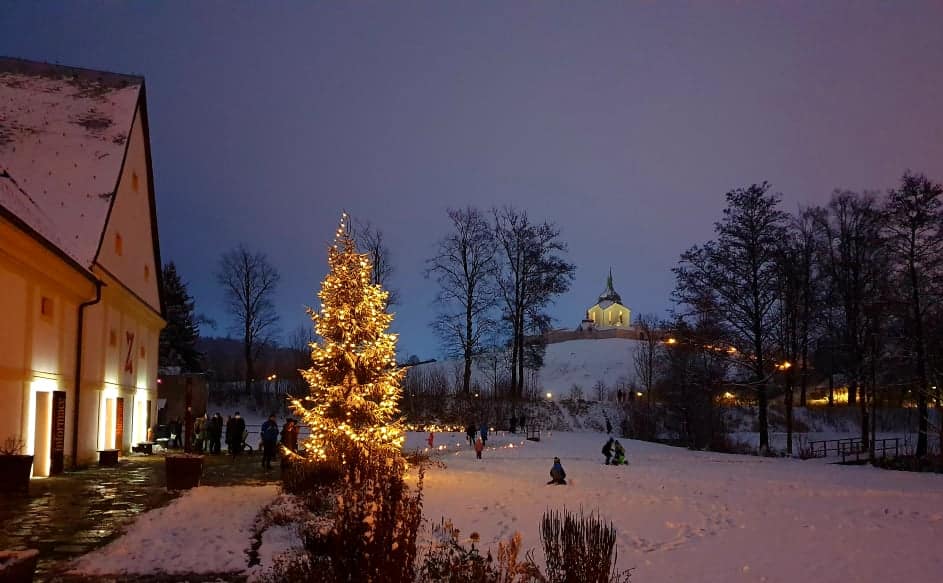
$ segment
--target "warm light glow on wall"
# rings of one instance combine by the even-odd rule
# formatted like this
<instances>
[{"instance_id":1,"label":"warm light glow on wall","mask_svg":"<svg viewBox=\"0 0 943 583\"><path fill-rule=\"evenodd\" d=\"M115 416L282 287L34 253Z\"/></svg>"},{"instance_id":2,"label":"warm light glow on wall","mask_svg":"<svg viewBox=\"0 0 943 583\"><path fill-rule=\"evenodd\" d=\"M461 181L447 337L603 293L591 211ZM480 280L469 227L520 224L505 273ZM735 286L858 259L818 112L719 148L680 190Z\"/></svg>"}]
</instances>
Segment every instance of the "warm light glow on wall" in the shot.
<instances>
[{"instance_id":1,"label":"warm light glow on wall","mask_svg":"<svg viewBox=\"0 0 943 583\"><path fill-rule=\"evenodd\" d=\"M57 385L54 380L45 378L36 378L30 384L30 390L27 417L27 433L25 443L27 455L35 455L35 438L37 413L36 408L36 392L48 392L57 390ZM45 413L51 416L51 410ZM47 426L51 421L51 417L47 422Z\"/></svg>"}]
</instances>

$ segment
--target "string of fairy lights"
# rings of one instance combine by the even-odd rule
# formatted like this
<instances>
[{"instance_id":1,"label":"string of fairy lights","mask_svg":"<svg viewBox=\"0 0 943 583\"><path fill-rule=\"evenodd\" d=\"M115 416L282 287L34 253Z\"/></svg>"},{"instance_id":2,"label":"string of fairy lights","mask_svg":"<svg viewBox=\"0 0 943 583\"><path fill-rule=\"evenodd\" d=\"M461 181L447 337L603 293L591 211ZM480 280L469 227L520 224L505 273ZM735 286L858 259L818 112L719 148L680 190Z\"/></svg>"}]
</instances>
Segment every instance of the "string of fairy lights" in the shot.
<instances>
[{"instance_id":1,"label":"string of fairy lights","mask_svg":"<svg viewBox=\"0 0 943 583\"><path fill-rule=\"evenodd\" d=\"M321 305L320 310L307 309L319 341L311 344L312 367L301 372L309 387L308 396L291 400L291 406L310 428L310 434L302 443L305 455L288 454L314 461L335 460L345 463L351 447L368 456L382 455L400 458L405 435L398 408L405 369L396 367L395 354L397 335L386 332L394 317L386 311L388 292L371 282L372 266L368 255L357 252L345 211L342 215L334 240L328 251L329 271L318 294Z\"/></svg>"}]
</instances>

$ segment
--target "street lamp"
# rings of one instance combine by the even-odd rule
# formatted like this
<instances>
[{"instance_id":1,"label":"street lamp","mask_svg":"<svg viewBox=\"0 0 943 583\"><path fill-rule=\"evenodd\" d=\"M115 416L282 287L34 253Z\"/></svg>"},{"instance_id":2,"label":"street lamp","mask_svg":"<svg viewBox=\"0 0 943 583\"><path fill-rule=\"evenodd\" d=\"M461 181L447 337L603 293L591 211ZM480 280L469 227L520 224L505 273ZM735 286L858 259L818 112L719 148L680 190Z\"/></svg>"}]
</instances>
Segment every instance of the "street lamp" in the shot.
<instances>
[{"instance_id":1,"label":"street lamp","mask_svg":"<svg viewBox=\"0 0 943 583\"><path fill-rule=\"evenodd\" d=\"M552 394L551 392L547 392L546 395L547 400L552 399Z\"/></svg>"}]
</instances>

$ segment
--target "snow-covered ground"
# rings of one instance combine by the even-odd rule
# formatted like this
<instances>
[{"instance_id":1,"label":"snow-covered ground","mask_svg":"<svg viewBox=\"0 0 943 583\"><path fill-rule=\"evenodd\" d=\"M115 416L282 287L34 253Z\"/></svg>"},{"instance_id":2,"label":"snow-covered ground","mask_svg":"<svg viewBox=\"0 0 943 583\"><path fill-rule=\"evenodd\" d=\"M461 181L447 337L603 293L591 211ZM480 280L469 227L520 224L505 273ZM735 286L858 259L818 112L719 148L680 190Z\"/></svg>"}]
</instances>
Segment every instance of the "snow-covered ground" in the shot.
<instances>
[{"instance_id":1,"label":"snow-covered ground","mask_svg":"<svg viewBox=\"0 0 943 583\"><path fill-rule=\"evenodd\" d=\"M426 474L424 515L429 525L447 516L467 536L477 531L485 548L520 531L526 548L539 549L538 524L544 510L564 508L597 511L617 528L620 568L633 568L633 581L891 582L926 583L938 581L943 570L943 476L831 465L820 462L696 452L652 443L623 440L631 465L604 467L599 451L607 436L597 433L544 432L539 443L525 441L521 436L500 432L490 437L482 460L478 461L460 433L436 434L435 449L447 467L431 467ZM298 544L294 529L271 516L295 515L290 500L278 499L275 486L237 486L225 488L199 487L164 507L142 515L119 540L76 561L74 570L90 575L152 573L243 573L251 577L270 565L276 554ZM560 456L567 473L567 486L546 486L553 456ZM427 449L426 433L409 433L406 449ZM249 567L249 552L258 536L260 566Z\"/></svg>"},{"instance_id":2,"label":"snow-covered ground","mask_svg":"<svg viewBox=\"0 0 943 583\"><path fill-rule=\"evenodd\" d=\"M480 462L466 446L457 447L461 436L437 436L437 443L451 444L443 454L447 469L431 469L426 476L424 513L430 524L449 516L465 535L477 532L486 546L519 531L526 547L539 548L538 521L547 508L596 510L613 522L618 532L619 563L622 568L634 568L632 581L743 581L890 582L927 583L939 581L943 570L943 477L782 459L697 452L650 443L624 440L631 466L625 467L604 466L599 452L606 436L592 433L552 433L536 444L505 435L494 436ZM553 456L560 456L570 481L568 486L546 486ZM421 447L423 435L410 435L408 446Z\"/></svg>"},{"instance_id":3,"label":"snow-covered ground","mask_svg":"<svg viewBox=\"0 0 943 583\"><path fill-rule=\"evenodd\" d=\"M104 547L78 559L71 568L73 572L86 575L175 573L237 573L246 570L256 519L262 508L274 500L278 493L278 487L274 485L260 486L199 487L191 490L165 507L152 510L140 516L121 537Z\"/></svg>"}]
</instances>

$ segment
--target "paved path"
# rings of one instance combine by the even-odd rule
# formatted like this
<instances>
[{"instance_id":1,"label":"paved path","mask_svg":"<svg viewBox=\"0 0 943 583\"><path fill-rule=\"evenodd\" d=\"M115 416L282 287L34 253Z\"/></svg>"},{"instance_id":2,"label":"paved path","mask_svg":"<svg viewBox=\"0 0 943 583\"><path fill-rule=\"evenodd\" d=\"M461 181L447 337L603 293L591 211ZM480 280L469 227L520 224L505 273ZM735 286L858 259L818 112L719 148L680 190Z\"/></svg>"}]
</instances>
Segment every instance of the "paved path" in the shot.
<instances>
[{"instance_id":1,"label":"paved path","mask_svg":"<svg viewBox=\"0 0 943 583\"><path fill-rule=\"evenodd\" d=\"M106 544L119 535L123 527L139 514L167 503L178 494L166 491L163 455L123 457L118 468L93 467L55 477L31 480L29 495L3 495L0 500L0 549L39 549L40 555L35 581L53 581L69 560ZM265 483L277 480L280 474L277 468L267 472L261 469L259 455L242 455L234 461L228 456L206 456L202 484L207 486Z\"/></svg>"}]
</instances>

